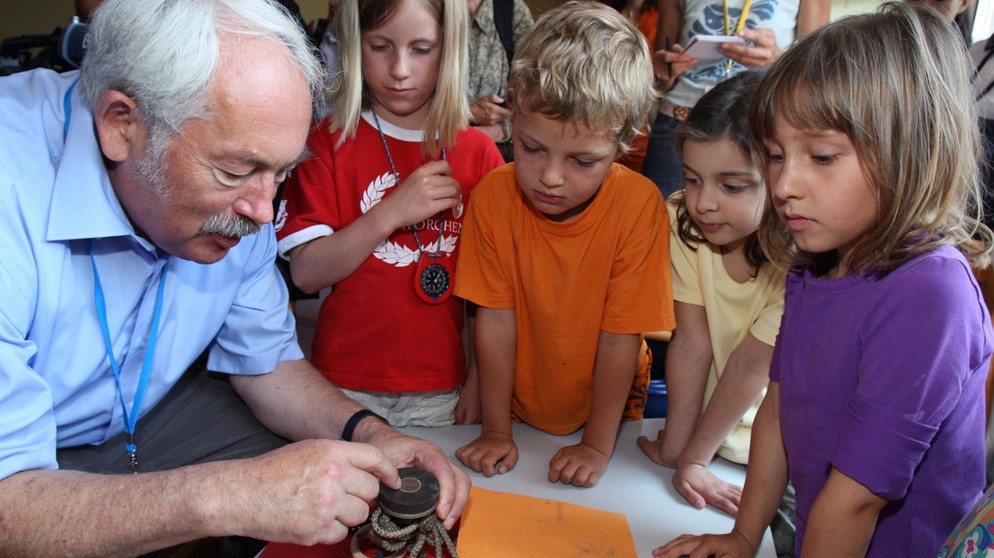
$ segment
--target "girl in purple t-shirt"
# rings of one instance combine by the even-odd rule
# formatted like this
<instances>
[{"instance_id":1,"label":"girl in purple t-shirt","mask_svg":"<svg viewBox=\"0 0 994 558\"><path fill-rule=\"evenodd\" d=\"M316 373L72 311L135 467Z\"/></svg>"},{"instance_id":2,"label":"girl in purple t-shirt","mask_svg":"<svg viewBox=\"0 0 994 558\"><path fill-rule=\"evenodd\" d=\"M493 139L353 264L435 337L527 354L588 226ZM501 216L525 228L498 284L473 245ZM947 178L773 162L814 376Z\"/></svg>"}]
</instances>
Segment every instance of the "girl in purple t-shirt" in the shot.
<instances>
[{"instance_id":1,"label":"girl in purple t-shirt","mask_svg":"<svg viewBox=\"0 0 994 558\"><path fill-rule=\"evenodd\" d=\"M933 13L901 4L888 4L876 13L845 18L813 34L788 51L765 76L750 112L753 149L772 196L759 231L762 245L773 263L792 269L787 279L784 315L773 356L768 393L754 423L747 478L733 533L720 536L682 537L655 551L655 556L753 556L789 479L796 490L796 554L807 556L935 556L958 521L984 489L984 385L992 351L991 321L971 269L989 265L992 232L978 221L978 140L967 62L956 31Z\"/></svg>"}]
</instances>

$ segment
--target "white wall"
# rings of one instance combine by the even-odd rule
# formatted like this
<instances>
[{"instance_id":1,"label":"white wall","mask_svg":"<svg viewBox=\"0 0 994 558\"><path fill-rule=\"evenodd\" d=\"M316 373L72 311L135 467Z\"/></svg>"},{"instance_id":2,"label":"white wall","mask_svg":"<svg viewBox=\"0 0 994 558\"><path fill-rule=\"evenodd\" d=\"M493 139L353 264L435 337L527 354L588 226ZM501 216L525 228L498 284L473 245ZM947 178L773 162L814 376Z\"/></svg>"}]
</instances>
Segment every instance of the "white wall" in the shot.
<instances>
[{"instance_id":1,"label":"white wall","mask_svg":"<svg viewBox=\"0 0 994 558\"><path fill-rule=\"evenodd\" d=\"M977 6L972 37L973 42L986 39L994 33L994 0L979 0Z\"/></svg>"}]
</instances>

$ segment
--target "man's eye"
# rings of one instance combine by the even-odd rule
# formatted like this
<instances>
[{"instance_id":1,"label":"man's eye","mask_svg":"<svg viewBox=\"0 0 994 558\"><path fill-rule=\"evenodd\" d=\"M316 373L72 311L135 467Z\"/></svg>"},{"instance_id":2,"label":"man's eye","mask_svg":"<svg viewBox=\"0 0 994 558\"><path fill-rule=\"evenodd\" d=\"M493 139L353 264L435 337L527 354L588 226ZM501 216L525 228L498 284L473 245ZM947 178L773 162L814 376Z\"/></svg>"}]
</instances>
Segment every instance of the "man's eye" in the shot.
<instances>
[{"instance_id":1,"label":"man's eye","mask_svg":"<svg viewBox=\"0 0 994 558\"><path fill-rule=\"evenodd\" d=\"M252 172L242 173L237 173L214 167L214 175L219 182L227 186L237 186L249 176Z\"/></svg>"}]
</instances>

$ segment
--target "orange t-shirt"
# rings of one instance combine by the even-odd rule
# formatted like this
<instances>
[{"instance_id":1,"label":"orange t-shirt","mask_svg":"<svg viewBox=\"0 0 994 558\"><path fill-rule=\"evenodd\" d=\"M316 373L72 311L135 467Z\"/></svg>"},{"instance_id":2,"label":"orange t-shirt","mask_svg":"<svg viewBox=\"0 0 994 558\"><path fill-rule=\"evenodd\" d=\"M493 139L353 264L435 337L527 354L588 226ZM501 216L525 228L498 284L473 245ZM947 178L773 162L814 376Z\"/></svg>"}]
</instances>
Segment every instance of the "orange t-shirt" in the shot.
<instances>
[{"instance_id":1,"label":"orange t-shirt","mask_svg":"<svg viewBox=\"0 0 994 558\"><path fill-rule=\"evenodd\" d=\"M594 363L600 330L626 335L675 328L669 254L669 218L660 192L650 180L619 164L613 164L592 203L574 220L564 223L552 222L532 206L516 184L513 163L490 172L473 191L465 218L460 259L457 264L455 294L488 308L514 308L517 328L512 414L531 425L554 434L566 434L581 428L589 416Z\"/></svg>"}]
</instances>

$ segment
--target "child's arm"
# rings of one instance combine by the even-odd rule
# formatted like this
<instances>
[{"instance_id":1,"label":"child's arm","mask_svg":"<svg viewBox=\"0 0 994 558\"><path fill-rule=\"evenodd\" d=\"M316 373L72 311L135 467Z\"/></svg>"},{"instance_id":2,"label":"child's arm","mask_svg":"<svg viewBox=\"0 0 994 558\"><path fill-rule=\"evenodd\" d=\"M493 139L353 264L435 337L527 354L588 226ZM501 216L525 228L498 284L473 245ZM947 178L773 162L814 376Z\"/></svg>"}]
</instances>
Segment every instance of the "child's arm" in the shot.
<instances>
[{"instance_id":1,"label":"child's arm","mask_svg":"<svg viewBox=\"0 0 994 558\"><path fill-rule=\"evenodd\" d=\"M655 39L654 48L656 51L666 49L666 40L669 39L670 44L675 44L679 41L680 33L683 22L682 2L679 0L657 0L657 33Z\"/></svg>"},{"instance_id":2,"label":"child's arm","mask_svg":"<svg viewBox=\"0 0 994 558\"><path fill-rule=\"evenodd\" d=\"M740 510L736 517L733 533L722 535L682 536L652 551L655 558L676 558L689 555L702 556L752 557L756 555L761 541L782 499L788 480L787 461L780 430L779 407L779 385L771 381L754 423L750 447L749 462Z\"/></svg>"},{"instance_id":3,"label":"child's arm","mask_svg":"<svg viewBox=\"0 0 994 558\"><path fill-rule=\"evenodd\" d=\"M458 182L451 177L451 168L446 160L429 162L412 172L395 190L357 219L330 235L319 238L297 247L290 252L290 268L294 283L305 292L316 292L323 288L336 284L353 273L370 255L378 244L399 228L418 223L444 210L457 206L461 196L461 188Z\"/></svg>"},{"instance_id":4,"label":"child's arm","mask_svg":"<svg viewBox=\"0 0 994 558\"><path fill-rule=\"evenodd\" d=\"M864 557L875 529L879 514L887 501L873 493L863 485L833 467L826 483L816 498L810 513L801 554L802 558L817 557Z\"/></svg>"},{"instance_id":5,"label":"child's arm","mask_svg":"<svg viewBox=\"0 0 994 558\"><path fill-rule=\"evenodd\" d=\"M613 452L621 418L638 363L638 354L641 343L641 335L611 333L602 330L599 335L596 357L594 365L590 415L584 429L580 444L560 449L551 460L548 480L584 487L594 486L606 470L609 459Z\"/></svg>"},{"instance_id":6,"label":"child's arm","mask_svg":"<svg viewBox=\"0 0 994 558\"><path fill-rule=\"evenodd\" d=\"M810 33L822 27L828 23L830 18L831 4L831 0L800 0L798 10L796 29L796 37L798 40Z\"/></svg>"},{"instance_id":7,"label":"child's arm","mask_svg":"<svg viewBox=\"0 0 994 558\"><path fill-rule=\"evenodd\" d=\"M511 403L514 379L514 365L516 349L516 333L515 310L478 307L474 338L480 386L487 386L480 390L482 414L482 431L480 437L456 451L457 458L467 467L488 477L510 471L517 464L518 452L512 436Z\"/></svg>"},{"instance_id":8,"label":"child's arm","mask_svg":"<svg viewBox=\"0 0 994 558\"><path fill-rule=\"evenodd\" d=\"M678 76L697 63L697 59L683 54L683 48L679 43L681 30L683 23L682 0L657 0L658 19L657 32L654 43L653 68L660 90L667 91L673 87Z\"/></svg>"},{"instance_id":9,"label":"child's arm","mask_svg":"<svg viewBox=\"0 0 994 558\"><path fill-rule=\"evenodd\" d=\"M703 306L674 301L674 312L678 327L673 332L666 352L667 414L665 429L661 430L656 440L650 442L643 436L636 441L644 452L655 462L666 467L676 468L679 457L690 440L701 416L704 395L709 371L713 357L705 310Z\"/></svg>"},{"instance_id":10,"label":"child's arm","mask_svg":"<svg viewBox=\"0 0 994 558\"><path fill-rule=\"evenodd\" d=\"M477 306L473 302L465 301L466 319L466 337L469 341L467 345L467 377L461 390L455 412L455 424L479 424L481 420L481 410L478 371L473 341L475 334L475 327Z\"/></svg>"},{"instance_id":11,"label":"child's arm","mask_svg":"<svg viewBox=\"0 0 994 558\"><path fill-rule=\"evenodd\" d=\"M748 334L731 354L701 419L690 441L680 455L673 482L678 491L694 506L702 509L706 503L719 508L734 516L737 512L740 494L739 488L716 477L707 468L724 439L753 403L768 383L773 348Z\"/></svg>"}]
</instances>

